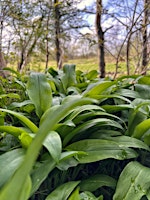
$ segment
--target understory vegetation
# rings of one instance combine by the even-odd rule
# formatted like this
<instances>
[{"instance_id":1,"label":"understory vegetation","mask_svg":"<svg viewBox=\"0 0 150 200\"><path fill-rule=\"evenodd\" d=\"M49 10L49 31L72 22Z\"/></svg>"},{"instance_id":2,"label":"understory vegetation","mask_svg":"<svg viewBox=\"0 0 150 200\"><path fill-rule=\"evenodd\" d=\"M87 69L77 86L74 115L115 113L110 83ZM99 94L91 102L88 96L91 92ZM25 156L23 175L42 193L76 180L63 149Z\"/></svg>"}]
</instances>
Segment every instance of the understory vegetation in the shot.
<instances>
[{"instance_id":1,"label":"understory vegetation","mask_svg":"<svg viewBox=\"0 0 150 200\"><path fill-rule=\"evenodd\" d=\"M50 68L44 73L32 73L22 76L17 71L10 70L11 76L7 79L0 77L0 200L20 200L98 200L150 200L150 103L150 77L141 75L125 76L120 77L114 80L108 77L101 79L98 78L98 72L94 70L87 72L83 72L79 70L75 70L75 65L64 65L63 70L57 70Z\"/></svg>"}]
</instances>

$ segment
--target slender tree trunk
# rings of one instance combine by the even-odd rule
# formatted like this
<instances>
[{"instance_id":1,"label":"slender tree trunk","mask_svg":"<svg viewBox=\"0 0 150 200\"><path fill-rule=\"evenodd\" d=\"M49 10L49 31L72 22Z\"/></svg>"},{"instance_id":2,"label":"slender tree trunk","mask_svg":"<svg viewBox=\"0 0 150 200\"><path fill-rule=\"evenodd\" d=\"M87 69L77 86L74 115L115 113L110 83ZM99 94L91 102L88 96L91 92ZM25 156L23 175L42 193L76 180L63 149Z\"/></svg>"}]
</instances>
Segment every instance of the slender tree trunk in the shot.
<instances>
[{"instance_id":1,"label":"slender tree trunk","mask_svg":"<svg viewBox=\"0 0 150 200\"><path fill-rule=\"evenodd\" d=\"M47 71L49 59L50 52L49 51L49 42L48 38L49 40L48 35L48 29L50 16L49 14L48 17L46 24L46 27L47 31L45 39L46 39L46 59L45 68Z\"/></svg>"},{"instance_id":2,"label":"slender tree trunk","mask_svg":"<svg viewBox=\"0 0 150 200\"><path fill-rule=\"evenodd\" d=\"M61 51L60 38L60 17L59 4L59 0L54 0L54 4L55 20L55 40L56 52L56 56L57 68L61 69L62 67Z\"/></svg>"},{"instance_id":3,"label":"slender tree trunk","mask_svg":"<svg viewBox=\"0 0 150 200\"><path fill-rule=\"evenodd\" d=\"M3 25L3 21L1 15L0 18L0 76L5 76L5 72L4 74L3 68L7 67L6 66L6 63L3 55L2 48L2 39Z\"/></svg>"},{"instance_id":4,"label":"slender tree trunk","mask_svg":"<svg viewBox=\"0 0 150 200\"><path fill-rule=\"evenodd\" d=\"M132 33L130 34L129 35L127 42L126 55L126 63L127 75L130 75L130 64L129 60L130 56L130 42Z\"/></svg>"},{"instance_id":5,"label":"slender tree trunk","mask_svg":"<svg viewBox=\"0 0 150 200\"><path fill-rule=\"evenodd\" d=\"M102 0L97 0L96 7L96 29L98 41L98 47L99 65L100 77L103 78L105 77L105 58L104 43L104 33L102 29L101 21L102 15Z\"/></svg>"},{"instance_id":6,"label":"slender tree trunk","mask_svg":"<svg viewBox=\"0 0 150 200\"><path fill-rule=\"evenodd\" d=\"M148 55L147 50L147 44L148 40L147 35L147 31L148 15L148 0L144 0L144 11L143 26L143 46L142 61L142 72L140 73L145 74L146 74L146 68L148 63L147 58L147 53Z\"/></svg>"}]
</instances>

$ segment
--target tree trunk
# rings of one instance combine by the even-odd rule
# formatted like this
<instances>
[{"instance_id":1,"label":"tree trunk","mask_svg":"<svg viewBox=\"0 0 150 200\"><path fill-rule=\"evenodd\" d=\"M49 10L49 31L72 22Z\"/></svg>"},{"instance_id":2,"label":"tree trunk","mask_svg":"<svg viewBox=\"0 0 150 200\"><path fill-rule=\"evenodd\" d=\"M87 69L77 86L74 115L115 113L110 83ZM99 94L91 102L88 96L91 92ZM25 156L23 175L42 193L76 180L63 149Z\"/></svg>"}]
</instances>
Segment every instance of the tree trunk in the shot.
<instances>
[{"instance_id":1,"label":"tree trunk","mask_svg":"<svg viewBox=\"0 0 150 200\"><path fill-rule=\"evenodd\" d=\"M60 37L60 17L59 4L59 0L54 0L54 4L55 20L55 40L56 52L56 56L57 68L61 69L62 67L62 56L61 52Z\"/></svg>"},{"instance_id":2,"label":"tree trunk","mask_svg":"<svg viewBox=\"0 0 150 200\"><path fill-rule=\"evenodd\" d=\"M146 73L146 68L148 63L147 58L147 53L148 55L147 50L147 44L148 40L147 35L147 31L148 15L148 0L144 0L144 11L143 26L143 33L142 31L143 37L143 45L142 60L142 67L141 71L142 71L141 73L145 75Z\"/></svg>"},{"instance_id":3,"label":"tree trunk","mask_svg":"<svg viewBox=\"0 0 150 200\"><path fill-rule=\"evenodd\" d=\"M105 58L104 43L104 33L102 29L101 21L102 13L102 0L97 0L96 7L96 29L98 41L98 48L99 64L100 78L104 78L105 76Z\"/></svg>"},{"instance_id":4,"label":"tree trunk","mask_svg":"<svg viewBox=\"0 0 150 200\"><path fill-rule=\"evenodd\" d=\"M3 55L2 48L2 39L3 25L3 20L1 16L0 18L0 76L4 76L5 78L5 71L4 73L3 68L7 67L6 66L6 63Z\"/></svg>"}]
</instances>

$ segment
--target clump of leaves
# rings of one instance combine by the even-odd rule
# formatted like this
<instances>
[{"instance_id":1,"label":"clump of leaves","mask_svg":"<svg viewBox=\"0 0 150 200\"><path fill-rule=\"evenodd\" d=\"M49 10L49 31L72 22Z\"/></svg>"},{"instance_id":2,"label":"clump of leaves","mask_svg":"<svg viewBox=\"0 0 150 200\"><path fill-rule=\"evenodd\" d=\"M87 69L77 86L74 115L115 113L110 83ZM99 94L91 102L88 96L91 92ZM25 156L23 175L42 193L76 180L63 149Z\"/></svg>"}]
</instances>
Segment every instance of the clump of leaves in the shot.
<instances>
[{"instance_id":1,"label":"clump of leaves","mask_svg":"<svg viewBox=\"0 0 150 200\"><path fill-rule=\"evenodd\" d=\"M124 199L126 200L133 199L149 198L149 179L148 177L150 164L149 159L149 100L147 96L143 96L143 88L146 84L146 90L149 91L149 82L147 77L123 77L114 81L106 79L100 80L97 79L97 73L93 71L86 74L79 72L75 72L75 66L70 66L66 65L62 71L49 70L49 74L33 73L28 77L28 83L24 82L26 98L19 102L12 103L10 107L4 107L0 108L0 122L1 144L0 149L1 153L0 158L0 165L1 169L0 176L0 200L7 200L11 197L12 200L23 200L39 198L48 200L51 199L57 199L70 200L75 199L83 200L90 199L94 200L111 199L117 200ZM32 106L32 109L24 110L25 106ZM29 113L34 111L34 116ZM8 136L14 139L12 142ZM2 93L5 89L6 88L2 88ZM7 119L11 116L11 120ZM45 190L45 194L41 193Z\"/></svg>"}]
</instances>

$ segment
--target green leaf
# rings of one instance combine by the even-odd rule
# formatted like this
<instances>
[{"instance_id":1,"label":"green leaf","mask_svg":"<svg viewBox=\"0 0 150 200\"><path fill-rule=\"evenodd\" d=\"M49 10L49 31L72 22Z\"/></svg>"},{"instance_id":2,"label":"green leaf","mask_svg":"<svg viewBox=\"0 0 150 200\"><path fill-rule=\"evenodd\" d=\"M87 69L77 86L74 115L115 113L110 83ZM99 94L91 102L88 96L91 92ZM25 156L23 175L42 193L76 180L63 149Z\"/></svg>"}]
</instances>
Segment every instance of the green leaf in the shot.
<instances>
[{"instance_id":1,"label":"green leaf","mask_svg":"<svg viewBox=\"0 0 150 200\"><path fill-rule=\"evenodd\" d=\"M124 169L121 174L118 181L116 191L113 197L113 200L130 200L128 199L136 200L140 200L142 196L146 195L150 187L150 177L149 179L150 170L149 168L144 166L137 162L130 162Z\"/></svg>"},{"instance_id":2,"label":"green leaf","mask_svg":"<svg viewBox=\"0 0 150 200\"><path fill-rule=\"evenodd\" d=\"M77 166L79 163L74 157L76 157L78 155L86 155L86 153L84 152L74 151L71 151L67 152L62 152L60 160L58 164L57 163L57 168L61 170L67 170L68 168Z\"/></svg>"},{"instance_id":3,"label":"green leaf","mask_svg":"<svg viewBox=\"0 0 150 200\"><path fill-rule=\"evenodd\" d=\"M97 190L99 188L105 186L113 188L117 187L116 186L116 182L117 184L116 180L111 177L107 175L101 174L97 174L93 176L91 176L91 177L87 179L82 181L79 185L81 191L88 191L92 192Z\"/></svg>"},{"instance_id":4,"label":"green leaf","mask_svg":"<svg viewBox=\"0 0 150 200\"><path fill-rule=\"evenodd\" d=\"M68 182L63 184L57 188L52 192L50 193L52 194L48 195L46 199L44 200L59 200L57 199L62 200L67 200L68 198L75 188L79 183L81 181L70 181L72 182Z\"/></svg>"},{"instance_id":5,"label":"green leaf","mask_svg":"<svg viewBox=\"0 0 150 200\"><path fill-rule=\"evenodd\" d=\"M137 125L143 121L147 118L145 114L146 113L144 113L140 111L138 110L140 109L133 110L135 109L131 109L129 113L128 122L128 126L127 135L131 136L133 133Z\"/></svg>"},{"instance_id":6,"label":"green leaf","mask_svg":"<svg viewBox=\"0 0 150 200\"><path fill-rule=\"evenodd\" d=\"M115 85L115 82L109 81L105 81L103 82L99 82L101 83L97 82L97 83L92 85L92 88L90 88L91 86L88 88L87 89L83 94L85 95L83 96L89 96L91 97L95 95L99 95L104 93L107 94L106 92L111 86Z\"/></svg>"},{"instance_id":7,"label":"green leaf","mask_svg":"<svg viewBox=\"0 0 150 200\"><path fill-rule=\"evenodd\" d=\"M24 185L27 178L31 172L33 166L39 154L39 152L42 146L43 142L50 131L52 131L58 122L63 119L69 114L71 109L73 109L77 106L88 104L92 102L92 100L84 98L82 99L78 98L73 98L73 100L70 99L70 102L68 101L62 105L57 107L57 109L53 110L55 112L51 112L51 107L47 112L47 117L42 123L33 141L27 150L27 152L25 156L25 158L21 165L17 170L14 175L0 192L0 200L7 200L10 198L10 194L11 194L13 190L13 196L11 196L11 200L16 200L16 199L20 200L19 198L23 191L24 193L25 191ZM24 200L27 200L27 198L24 198ZM15 186L17 185L18 187Z\"/></svg>"},{"instance_id":8,"label":"green leaf","mask_svg":"<svg viewBox=\"0 0 150 200\"><path fill-rule=\"evenodd\" d=\"M16 117L22 122L34 133L36 133L38 131L38 127L31 121L26 117L24 115L17 112L5 109L1 109L0 107L0 111L8 113Z\"/></svg>"},{"instance_id":9,"label":"green leaf","mask_svg":"<svg viewBox=\"0 0 150 200\"><path fill-rule=\"evenodd\" d=\"M63 85L64 90L66 91L68 87L73 86L76 84L76 76L75 69L75 65L73 64L69 65L67 64L63 66L63 70L64 74L61 80Z\"/></svg>"},{"instance_id":10,"label":"green leaf","mask_svg":"<svg viewBox=\"0 0 150 200\"><path fill-rule=\"evenodd\" d=\"M136 99L134 98L138 98L141 96L138 94L139 93L130 89L120 89L116 91L116 93L125 97L133 98Z\"/></svg>"},{"instance_id":11,"label":"green leaf","mask_svg":"<svg viewBox=\"0 0 150 200\"><path fill-rule=\"evenodd\" d=\"M30 176L27 176L27 177L24 182L22 186L23 186L23 188L19 194L17 193L12 193L12 191L16 190L15 188L17 187L18 189L18 186L19 182L18 184L14 184L12 188L14 190L10 191L7 191L7 196L11 197L11 199L15 199L14 198L18 200L23 200L28 199L30 195L30 191L32 186L32 184ZM0 192L0 200L6 199L6 196L4 191L8 190L7 189L7 183L3 189L3 192Z\"/></svg>"},{"instance_id":12,"label":"green leaf","mask_svg":"<svg viewBox=\"0 0 150 200\"><path fill-rule=\"evenodd\" d=\"M37 73L32 73L29 78L27 86L27 90L29 97L35 106L36 110L36 113L39 117L40 118L47 109L50 108L52 101L52 95L51 88L46 78L46 76L45 74Z\"/></svg>"},{"instance_id":13,"label":"green leaf","mask_svg":"<svg viewBox=\"0 0 150 200\"><path fill-rule=\"evenodd\" d=\"M132 135L132 137L134 137L140 139L148 130L149 128L150 130L150 119L147 119L143 121L136 126Z\"/></svg>"},{"instance_id":14,"label":"green leaf","mask_svg":"<svg viewBox=\"0 0 150 200\"><path fill-rule=\"evenodd\" d=\"M150 76L144 76L138 79L138 83L141 84L150 85Z\"/></svg>"},{"instance_id":15,"label":"green leaf","mask_svg":"<svg viewBox=\"0 0 150 200\"><path fill-rule=\"evenodd\" d=\"M105 118L100 118L96 119L90 120L80 125L76 128L71 131L71 132L67 134L63 141L63 146L66 146L68 143L70 141L75 137L79 139L83 138L82 137L83 132L84 132L95 126L98 127L104 126L115 127L121 129L123 129L121 125L118 123L116 121ZM88 132L87 133L88 135Z\"/></svg>"},{"instance_id":16,"label":"green leaf","mask_svg":"<svg viewBox=\"0 0 150 200\"><path fill-rule=\"evenodd\" d=\"M121 160L138 157L137 156L139 155L132 149L128 148L124 146L118 142L110 141L111 140L95 139L85 139L87 140L82 140L74 143L70 145L65 148L66 150L77 151L83 151L87 153L87 155L80 155L76 156L76 159L81 163L88 163L106 159L109 158L114 158L120 160Z\"/></svg>"},{"instance_id":17,"label":"green leaf","mask_svg":"<svg viewBox=\"0 0 150 200\"><path fill-rule=\"evenodd\" d=\"M149 85L141 84L135 84L134 87L135 87L135 91L139 93L140 97L144 99L150 99L150 89Z\"/></svg>"},{"instance_id":18,"label":"green leaf","mask_svg":"<svg viewBox=\"0 0 150 200\"><path fill-rule=\"evenodd\" d=\"M119 111L126 110L133 108L134 107L130 104L124 104L122 105L103 105L102 108L104 109L109 113L114 113Z\"/></svg>"},{"instance_id":19,"label":"green leaf","mask_svg":"<svg viewBox=\"0 0 150 200\"><path fill-rule=\"evenodd\" d=\"M26 152L22 149L15 149L17 150L12 150L9 152L5 153L0 156L0 187L13 175L16 170L23 160L25 153Z\"/></svg>"},{"instance_id":20,"label":"green leaf","mask_svg":"<svg viewBox=\"0 0 150 200\"><path fill-rule=\"evenodd\" d=\"M84 192L83 192L80 194L81 200L103 200L103 196L101 195L100 197L96 198L91 192L87 191L86 191Z\"/></svg>"},{"instance_id":21,"label":"green leaf","mask_svg":"<svg viewBox=\"0 0 150 200\"><path fill-rule=\"evenodd\" d=\"M68 200L80 200L79 189L79 187L77 187L72 193Z\"/></svg>"},{"instance_id":22,"label":"green leaf","mask_svg":"<svg viewBox=\"0 0 150 200\"><path fill-rule=\"evenodd\" d=\"M98 71L96 70L92 70L86 74L85 77L89 80L93 80L97 78L98 76Z\"/></svg>"},{"instance_id":23,"label":"green leaf","mask_svg":"<svg viewBox=\"0 0 150 200\"><path fill-rule=\"evenodd\" d=\"M51 155L53 159L54 159L56 163L58 163L61 155L62 148L61 139L58 133L54 131L51 131L46 138L43 144L47 149Z\"/></svg>"},{"instance_id":24,"label":"green leaf","mask_svg":"<svg viewBox=\"0 0 150 200\"><path fill-rule=\"evenodd\" d=\"M105 110L99 106L95 105L85 105L78 107L74 109L69 117L69 120L73 120L76 116L85 111L90 111L97 110L105 112Z\"/></svg>"},{"instance_id":25,"label":"green leaf","mask_svg":"<svg viewBox=\"0 0 150 200\"><path fill-rule=\"evenodd\" d=\"M129 147L143 149L150 151L150 149L144 142L137 139L126 136L117 136L119 137L114 137L106 138L107 140L111 139L109 140L119 143L120 147L122 145L124 147Z\"/></svg>"},{"instance_id":26,"label":"green leaf","mask_svg":"<svg viewBox=\"0 0 150 200\"><path fill-rule=\"evenodd\" d=\"M35 163L35 167L31 174L32 184L32 188L30 194L31 197L38 189L42 183L48 176L49 173L55 168L56 164L56 163L49 155L48 158L47 158L40 163L37 163L37 166Z\"/></svg>"}]
</instances>

